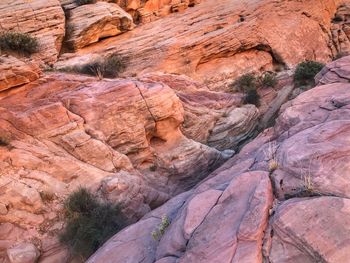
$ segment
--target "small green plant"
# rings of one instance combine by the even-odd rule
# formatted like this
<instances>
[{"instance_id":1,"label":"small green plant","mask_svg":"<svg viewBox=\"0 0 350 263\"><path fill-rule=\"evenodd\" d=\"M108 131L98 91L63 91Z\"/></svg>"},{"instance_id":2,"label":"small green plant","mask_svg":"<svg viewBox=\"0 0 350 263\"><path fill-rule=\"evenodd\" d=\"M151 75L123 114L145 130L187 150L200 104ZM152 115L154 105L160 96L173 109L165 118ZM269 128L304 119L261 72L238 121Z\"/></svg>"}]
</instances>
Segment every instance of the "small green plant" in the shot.
<instances>
[{"instance_id":1,"label":"small green plant","mask_svg":"<svg viewBox=\"0 0 350 263\"><path fill-rule=\"evenodd\" d=\"M163 215L161 222L158 226L151 234L153 239L156 240L160 240L160 239L164 234L166 230L169 226L170 224L169 218L165 215L164 217Z\"/></svg>"},{"instance_id":2,"label":"small green plant","mask_svg":"<svg viewBox=\"0 0 350 263\"><path fill-rule=\"evenodd\" d=\"M255 74L253 73L247 73L238 78L236 81L231 84L231 88L233 88L237 87L237 90L243 92L247 92L251 90L255 90L257 87L257 79Z\"/></svg>"},{"instance_id":3,"label":"small green plant","mask_svg":"<svg viewBox=\"0 0 350 263\"><path fill-rule=\"evenodd\" d=\"M121 72L125 70L126 66L126 59L117 54L113 54L101 60L92 61L92 62L83 65L79 67L72 68L69 70L79 73L89 75L96 76L101 79L105 77L109 78L113 78L118 77L118 76Z\"/></svg>"},{"instance_id":4,"label":"small green plant","mask_svg":"<svg viewBox=\"0 0 350 263\"><path fill-rule=\"evenodd\" d=\"M259 108L260 105L260 100L261 98L257 91L258 90L249 90L246 94L243 101L244 104L252 104Z\"/></svg>"},{"instance_id":5,"label":"small green plant","mask_svg":"<svg viewBox=\"0 0 350 263\"><path fill-rule=\"evenodd\" d=\"M28 55L35 53L38 49L38 40L34 37L33 37L26 33L14 32L10 31L8 32L2 33L0 36L0 50L10 51L14 51L20 53Z\"/></svg>"},{"instance_id":6,"label":"small green plant","mask_svg":"<svg viewBox=\"0 0 350 263\"><path fill-rule=\"evenodd\" d=\"M60 237L60 241L70 249L74 255L78 255L84 258L88 257L93 253L108 239L127 225L127 220L118 206L107 202L101 202L90 192L84 188L80 188L68 197L64 204L64 215L66 222L66 226Z\"/></svg>"},{"instance_id":7,"label":"small green plant","mask_svg":"<svg viewBox=\"0 0 350 263\"><path fill-rule=\"evenodd\" d=\"M294 83L299 86L304 85L313 85L316 74L320 72L324 66L324 64L314 61L304 61L306 62L301 62L297 67L294 74Z\"/></svg>"},{"instance_id":8,"label":"small green plant","mask_svg":"<svg viewBox=\"0 0 350 263\"><path fill-rule=\"evenodd\" d=\"M75 3L79 6L88 4L92 4L96 2L96 0L75 0Z\"/></svg>"},{"instance_id":9,"label":"small green plant","mask_svg":"<svg viewBox=\"0 0 350 263\"><path fill-rule=\"evenodd\" d=\"M276 86L278 82L276 76L276 74L271 72L264 72L259 78L259 83L261 87L274 87Z\"/></svg>"}]
</instances>

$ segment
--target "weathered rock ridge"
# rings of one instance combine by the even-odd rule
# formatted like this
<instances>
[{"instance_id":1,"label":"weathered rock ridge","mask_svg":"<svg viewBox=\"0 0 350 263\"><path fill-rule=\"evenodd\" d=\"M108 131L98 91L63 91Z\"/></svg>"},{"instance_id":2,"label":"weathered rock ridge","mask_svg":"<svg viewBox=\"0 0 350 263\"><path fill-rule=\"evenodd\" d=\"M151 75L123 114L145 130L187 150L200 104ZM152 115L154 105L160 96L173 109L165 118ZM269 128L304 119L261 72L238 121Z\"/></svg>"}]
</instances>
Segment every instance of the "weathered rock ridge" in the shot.
<instances>
[{"instance_id":1,"label":"weathered rock ridge","mask_svg":"<svg viewBox=\"0 0 350 263\"><path fill-rule=\"evenodd\" d=\"M92 59L91 53L96 57L110 53L117 52L129 58L130 62L125 74L139 74L156 71L185 74L195 79L207 82L212 89L225 89L227 83L244 72L251 71L263 71L291 67L306 59L327 62L338 53L344 51L348 45L345 37L348 32L348 10L341 0L278 1L268 0L260 1L222 0L218 1L204 1L200 4L181 14L171 15L138 28L114 38L108 39L72 54L72 53L63 54L56 66L60 68L75 65ZM343 22L333 19L339 16L343 16ZM342 33L335 34L337 26Z\"/></svg>"},{"instance_id":2,"label":"weathered rock ridge","mask_svg":"<svg viewBox=\"0 0 350 263\"><path fill-rule=\"evenodd\" d=\"M319 86L305 92L283 106L275 126L266 130L242 149L240 153L232 158L193 189L172 199L162 206L143 217L140 222L130 226L113 237L88 260L89 263L128 262L168 262L211 262L235 262L239 263L270 262L286 263L299 262L328 262L332 263L345 262L350 258L350 243L348 239L350 218L349 187L348 181L350 174L348 141L350 137L350 85L339 78L339 82ZM171 222L164 235L158 240L152 238L151 232L156 229L165 215ZM346 57L327 66L331 68L349 63L350 57ZM349 73L339 67L336 71L344 73L343 77L350 77Z\"/></svg>"}]
</instances>

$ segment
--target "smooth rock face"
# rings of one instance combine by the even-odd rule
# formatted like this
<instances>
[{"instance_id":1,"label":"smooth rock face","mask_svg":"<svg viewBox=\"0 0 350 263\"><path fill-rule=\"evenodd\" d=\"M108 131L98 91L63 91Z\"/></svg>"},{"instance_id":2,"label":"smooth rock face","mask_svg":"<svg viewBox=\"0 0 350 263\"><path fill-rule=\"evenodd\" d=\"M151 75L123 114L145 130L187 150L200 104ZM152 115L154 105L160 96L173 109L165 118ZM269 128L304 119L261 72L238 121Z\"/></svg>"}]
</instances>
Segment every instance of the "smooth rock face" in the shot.
<instances>
[{"instance_id":1,"label":"smooth rock face","mask_svg":"<svg viewBox=\"0 0 350 263\"><path fill-rule=\"evenodd\" d=\"M178 211L171 210L172 202L168 203L162 207L163 210L156 210L136 224L126 229L109 241L92 257L87 262L91 263L128 262L138 262L138 253L142 253L144 262L175 262L166 255L172 255L176 257L178 262L258 262L262 259L261 246L268 217L268 211L272 203L272 191L267 172L249 172L238 175L233 171L227 170L218 174L216 178L227 177L227 183L223 185L219 180L212 179L210 189L203 191L195 189ZM166 214L171 221L171 225L159 241L153 240L149 246L145 244L151 239L150 232L156 228L164 214L166 209ZM129 244L124 238L128 233L128 240L133 239L133 250L122 251L121 249ZM137 235L132 234L137 231ZM152 249L156 254L152 254Z\"/></svg>"},{"instance_id":2,"label":"smooth rock face","mask_svg":"<svg viewBox=\"0 0 350 263\"><path fill-rule=\"evenodd\" d=\"M0 32L12 31L16 31L29 34L37 38L39 42L39 52L32 55L32 58L36 58L52 65L56 61L61 48L63 39L65 32L65 17L59 1L57 0L33 0L29 1L19 0L15 1L11 0L2 0L0 4L0 11L1 15L0 20Z\"/></svg>"},{"instance_id":3,"label":"smooth rock face","mask_svg":"<svg viewBox=\"0 0 350 263\"><path fill-rule=\"evenodd\" d=\"M39 78L41 73L40 68L34 63L28 61L24 62L12 56L8 56L2 55L4 56L0 56L0 91L1 91L22 85L26 84Z\"/></svg>"},{"instance_id":4,"label":"smooth rock face","mask_svg":"<svg viewBox=\"0 0 350 263\"><path fill-rule=\"evenodd\" d=\"M292 263L303 263L326 262L334 263L341 262L347 262L350 256L350 242L348 238L349 234L350 212L350 203L348 199L333 197L320 197L311 199L297 199L288 201L281 205L277 210L271 226L273 233L270 256L270 262Z\"/></svg>"},{"instance_id":5,"label":"smooth rock face","mask_svg":"<svg viewBox=\"0 0 350 263\"><path fill-rule=\"evenodd\" d=\"M152 248L144 247L143 253L145 262L225 262L254 263L270 262L287 263L346 262L350 258L349 239L350 204L348 200L350 191L348 182L350 173L349 167L350 113L350 84L339 82L316 87L305 92L283 106L274 127L267 129L245 147L236 155L195 187L189 194L181 208L167 214L171 222L164 235L152 244ZM122 262L122 255L111 253L128 244L126 241L116 242L121 234L117 234L92 256L88 262ZM152 218L160 218L171 209L174 198L130 227L134 231L143 229L143 225ZM139 247L149 239L149 234L144 233L132 239L139 255ZM134 254L130 249L128 253L131 262L139 262L131 260ZM337 62L345 65L349 57ZM159 221L152 224L154 229L158 228Z\"/></svg>"},{"instance_id":6,"label":"smooth rock face","mask_svg":"<svg viewBox=\"0 0 350 263\"><path fill-rule=\"evenodd\" d=\"M93 46L82 50L75 54L62 55L56 66L59 68L82 63L91 59L90 53L103 55L116 52L131 58L129 65L125 74L141 74L157 71L185 74L197 80L205 81L211 89L222 90L228 90L227 85L243 73L250 71L263 71L280 68L291 67L303 60L329 61L337 52L333 43L331 31L332 21L342 0L281 1L267 0L261 1L221 0L219 1L204 1L200 4L180 14L168 16L111 39L105 40Z\"/></svg>"},{"instance_id":7,"label":"smooth rock face","mask_svg":"<svg viewBox=\"0 0 350 263\"><path fill-rule=\"evenodd\" d=\"M132 17L116 4L103 2L97 2L99 3L80 6L68 11L69 17L67 25L67 44L74 49L78 49L93 43L97 42L101 39L108 37L115 36L121 33L133 29L133 22Z\"/></svg>"}]
</instances>

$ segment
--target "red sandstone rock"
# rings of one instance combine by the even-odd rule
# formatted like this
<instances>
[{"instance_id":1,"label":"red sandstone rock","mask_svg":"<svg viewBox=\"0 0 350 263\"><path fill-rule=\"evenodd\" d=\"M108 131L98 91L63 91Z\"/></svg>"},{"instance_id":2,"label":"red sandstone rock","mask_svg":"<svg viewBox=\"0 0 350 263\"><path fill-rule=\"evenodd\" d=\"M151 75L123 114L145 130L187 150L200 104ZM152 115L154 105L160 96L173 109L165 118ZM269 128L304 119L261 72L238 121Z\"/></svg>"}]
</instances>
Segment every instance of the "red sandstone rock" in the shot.
<instances>
[{"instance_id":1,"label":"red sandstone rock","mask_svg":"<svg viewBox=\"0 0 350 263\"><path fill-rule=\"evenodd\" d=\"M223 0L219 1L205 1L181 14L166 17L147 25L141 26L128 33L104 41L73 54L62 55L57 67L63 67L81 63L91 59L90 54L95 53L103 54L117 52L131 58L125 74L140 74L157 71L185 74L197 80L206 81L211 89L222 90L227 90L227 85L238 76L248 71L262 71L293 66L305 59L324 61L329 61L336 53L331 34L332 20L336 13L340 0L281 1L277 2L272 0L252 1L246 4L240 0Z\"/></svg>"},{"instance_id":2,"label":"red sandstone rock","mask_svg":"<svg viewBox=\"0 0 350 263\"><path fill-rule=\"evenodd\" d=\"M73 48L78 49L93 43L97 42L101 39L108 37L115 36L133 28L133 24L132 17L117 5L112 3L98 2L99 3L80 6L68 12L69 16L67 27L67 44Z\"/></svg>"},{"instance_id":3,"label":"red sandstone rock","mask_svg":"<svg viewBox=\"0 0 350 263\"><path fill-rule=\"evenodd\" d=\"M2 0L0 4L0 11L1 15L0 20L0 32L12 31L16 31L29 34L37 38L39 42L39 51L32 56L32 58L39 59L47 63L52 64L57 60L61 47L65 31L65 16L58 0L37 0L25 1L21 0L17 1L7 0Z\"/></svg>"},{"instance_id":4,"label":"red sandstone rock","mask_svg":"<svg viewBox=\"0 0 350 263\"><path fill-rule=\"evenodd\" d=\"M292 101L284 105L274 127L266 130L246 146L236 155L199 184L192 190L181 208L175 211L171 210L173 199L155 211L147 215L139 222L129 227L135 231L142 228L145 223L152 218L160 218L166 213L171 222L164 235L150 247L144 247L144 262L237 262L241 263L264 262L345 262L349 257L348 227L349 213L347 197L350 191L346 182L349 180L349 155L348 142L350 137L349 130L349 84L335 83L316 87L305 92ZM100 249L88 262L119 262L124 254L111 253L128 244L119 238L122 234L118 234ZM139 255L139 249L150 237L146 232L132 239ZM130 247L127 253L130 262L138 262L132 260L134 253ZM274 188L275 200L273 201L270 179ZM152 223L154 229L159 224L159 220ZM271 165L272 160L276 165Z\"/></svg>"},{"instance_id":5,"label":"red sandstone rock","mask_svg":"<svg viewBox=\"0 0 350 263\"><path fill-rule=\"evenodd\" d=\"M39 78L41 73L40 69L35 63L29 62L24 62L12 56L8 56L2 55L4 56L0 56L0 91L1 91L22 85L26 84Z\"/></svg>"}]
</instances>

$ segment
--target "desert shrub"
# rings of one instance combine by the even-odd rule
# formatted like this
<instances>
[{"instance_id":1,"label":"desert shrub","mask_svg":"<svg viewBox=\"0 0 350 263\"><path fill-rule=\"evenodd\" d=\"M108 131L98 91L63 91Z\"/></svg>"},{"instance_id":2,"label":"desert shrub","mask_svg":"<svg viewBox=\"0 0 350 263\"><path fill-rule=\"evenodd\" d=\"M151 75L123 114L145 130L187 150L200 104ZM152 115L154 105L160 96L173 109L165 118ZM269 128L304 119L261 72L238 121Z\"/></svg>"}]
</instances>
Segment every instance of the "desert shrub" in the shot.
<instances>
[{"instance_id":1,"label":"desert shrub","mask_svg":"<svg viewBox=\"0 0 350 263\"><path fill-rule=\"evenodd\" d=\"M332 20L333 23L342 22L343 20L343 19L341 15L338 14L336 15L335 16Z\"/></svg>"},{"instance_id":2,"label":"desert shrub","mask_svg":"<svg viewBox=\"0 0 350 263\"><path fill-rule=\"evenodd\" d=\"M68 246L74 255L79 255L86 259L88 257L93 253L108 239L127 225L127 220L118 206L107 202L102 202L97 199L98 198L84 188L81 188L70 195L65 202L64 206L65 214L66 226L60 237L60 241L64 244Z\"/></svg>"},{"instance_id":3,"label":"desert shrub","mask_svg":"<svg viewBox=\"0 0 350 263\"><path fill-rule=\"evenodd\" d=\"M278 81L277 82L276 74L271 72L264 72L259 78L259 82L261 87L274 87L276 86Z\"/></svg>"},{"instance_id":4,"label":"desert shrub","mask_svg":"<svg viewBox=\"0 0 350 263\"><path fill-rule=\"evenodd\" d=\"M248 73L241 76L234 82L231 85L232 88L237 87L238 91L245 92L249 92L247 91L253 90L257 88L257 78L255 74L253 73Z\"/></svg>"},{"instance_id":5,"label":"desert shrub","mask_svg":"<svg viewBox=\"0 0 350 263\"><path fill-rule=\"evenodd\" d=\"M88 4L92 4L96 2L96 0L75 0L75 3L79 6Z\"/></svg>"},{"instance_id":6,"label":"desert shrub","mask_svg":"<svg viewBox=\"0 0 350 263\"><path fill-rule=\"evenodd\" d=\"M294 76L294 83L297 85L301 85L314 84L314 78L316 74L320 72L324 66L324 64L314 61L304 61L306 62L301 62L297 67Z\"/></svg>"},{"instance_id":7,"label":"desert shrub","mask_svg":"<svg viewBox=\"0 0 350 263\"><path fill-rule=\"evenodd\" d=\"M118 76L121 72L125 70L126 66L126 59L117 54L113 54L103 59L90 62L79 67L75 67L74 70L75 71L82 74L92 75L93 76L97 76L100 78L106 77L109 78L114 78Z\"/></svg>"},{"instance_id":8,"label":"desert shrub","mask_svg":"<svg viewBox=\"0 0 350 263\"><path fill-rule=\"evenodd\" d=\"M246 93L243 103L246 104L252 104L258 107L260 106L260 96L257 91L258 90L250 90Z\"/></svg>"},{"instance_id":9,"label":"desert shrub","mask_svg":"<svg viewBox=\"0 0 350 263\"><path fill-rule=\"evenodd\" d=\"M29 34L17 32L5 32L0 35L0 48L1 50L14 51L25 54L31 54L36 52L38 48L38 40L34 37L30 36Z\"/></svg>"}]
</instances>

